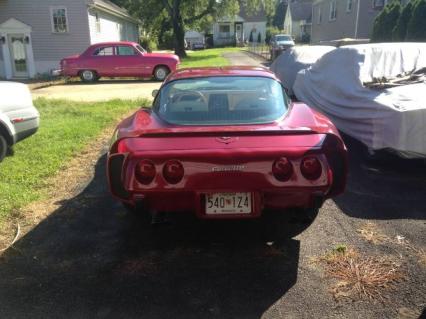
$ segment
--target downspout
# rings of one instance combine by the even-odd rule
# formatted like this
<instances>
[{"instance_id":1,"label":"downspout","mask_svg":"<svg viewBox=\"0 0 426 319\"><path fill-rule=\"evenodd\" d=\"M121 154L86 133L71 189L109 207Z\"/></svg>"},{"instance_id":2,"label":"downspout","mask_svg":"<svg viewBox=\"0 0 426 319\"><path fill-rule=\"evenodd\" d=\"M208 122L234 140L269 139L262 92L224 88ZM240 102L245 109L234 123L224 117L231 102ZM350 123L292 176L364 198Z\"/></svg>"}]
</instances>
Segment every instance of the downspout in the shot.
<instances>
[{"instance_id":1,"label":"downspout","mask_svg":"<svg viewBox=\"0 0 426 319\"><path fill-rule=\"evenodd\" d=\"M358 31L359 16L360 8L360 4L361 0L356 0L358 1L357 5L357 9L355 25L355 33L354 38L357 39Z\"/></svg>"}]
</instances>

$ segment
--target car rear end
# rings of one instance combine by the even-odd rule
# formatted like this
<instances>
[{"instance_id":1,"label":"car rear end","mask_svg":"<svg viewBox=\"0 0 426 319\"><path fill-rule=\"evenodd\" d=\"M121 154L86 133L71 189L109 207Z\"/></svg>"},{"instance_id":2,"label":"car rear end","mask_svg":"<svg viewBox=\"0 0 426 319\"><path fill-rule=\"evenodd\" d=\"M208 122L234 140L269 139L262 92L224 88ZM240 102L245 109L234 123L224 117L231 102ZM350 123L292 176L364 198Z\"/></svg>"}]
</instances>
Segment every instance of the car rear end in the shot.
<instances>
[{"instance_id":1,"label":"car rear end","mask_svg":"<svg viewBox=\"0 0 426 319\"><path fill-rule=\"evenodd\" d=\"M38 130L39 124L39 113L33 104L31 94L27 86L24 84L12 82L0 82L0 96L2 96L0 103L0 117L4 118L3 122L0 119L0 125L4 125L2 130L3 134L7 133L6 137L10 145L14 144L32 135Z\"/></svg>"},{"instance_id":2,"label":"car rear end","mask_svg":"<svg viewBox=\"0 0 426 319\"><path fill-rule=\"evenodd\" d=\"M202 218L250 218L259 217L265 209L308 208L319 208L325 199L343 191L346 171L346 149L334 127L327 119L303 105L292 104L287 98L281 85L270 72L259 68L248 70L229 68L206 70L183 70L170 76L156 96L152 110L140 110L132 117L121 124L115 135L108 159L109 182L112 193L121 200L129 204L143 203L148 211L161 212L191 212Z\"/></svg>"},{"instance_id":3,"label":"car rear end","mask_svg":"<svg viewBox=\"0 0 426 319\"><path fill-rule=\"evenodd\" d=\"M191 212L202 218L248 218L259 217L264 209L308 208L321 206L324 200L343 191L345 180L344 167L339 168L335 165L345 165L346 151L339 138L333 135L308 132L295 132L291 134L268 133L263 135L228 134L222 143L223 134L208 136L151 136L123 139L116 144L114 153L110 155L108 164L111 192L121 200L133 204L143 202L148 210L166 212Z\"/></svg>"}]
</instances>

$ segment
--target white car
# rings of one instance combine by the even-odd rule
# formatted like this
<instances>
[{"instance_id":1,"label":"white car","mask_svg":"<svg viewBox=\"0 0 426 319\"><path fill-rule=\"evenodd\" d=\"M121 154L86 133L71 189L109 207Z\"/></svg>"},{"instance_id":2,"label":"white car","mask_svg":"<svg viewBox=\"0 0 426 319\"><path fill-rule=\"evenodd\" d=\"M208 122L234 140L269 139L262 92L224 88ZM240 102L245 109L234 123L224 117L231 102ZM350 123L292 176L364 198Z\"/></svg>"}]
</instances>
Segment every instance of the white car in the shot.
<instances>
[{"instance_id":1,"label":"white car","mask_svg":"<svg viewBox=\"0 0 426 319\"><path fill-rule=\"evenodd\" d=\"M31 94L28 87L24 84L13 82L8 82L0 81L0 156L0 163L7 153L7 149L16 143L34 134L37 130L39 126L39 113L33 104Z\"/></svg>"}]
</instances>

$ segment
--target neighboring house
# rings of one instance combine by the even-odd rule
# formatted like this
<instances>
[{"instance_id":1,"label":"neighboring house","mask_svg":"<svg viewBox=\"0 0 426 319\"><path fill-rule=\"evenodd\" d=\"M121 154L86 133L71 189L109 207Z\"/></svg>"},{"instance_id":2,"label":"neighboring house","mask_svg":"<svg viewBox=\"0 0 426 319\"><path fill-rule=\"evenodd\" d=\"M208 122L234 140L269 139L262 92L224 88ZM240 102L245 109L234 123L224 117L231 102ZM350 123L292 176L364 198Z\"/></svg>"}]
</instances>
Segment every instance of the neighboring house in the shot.
<instances>
[{"instance_id":1,"label":"neighboring house","mask_svg":"<svg viewBox=\"0 0 426 319\"><path fill-rule=\"evenodd\" d=\"M297 1L293 0L289 1L284 21L284 33L291 35L297 42L309 40L311 32L312 18L312 0L301 0Z\"/></svg>"},{"instance_id":2,"label":"neighboring house","mask_svg":"<svg viewBox=\"0 0 426 319\"><path fill-rule=\"evenodd\" d=\"M253 42L258 42L260 33L261 42L265 42L267 20L265 12L262 8L256 12L251 13L247 12L243 5L240 5L240 12L236 15L232 17L225 17L217 20L213 26L213 40L214 46L235 45L240 45L249 42L251 33Z\"/></svg>"},{"instance_id":3,"label":"neighboring house","mask_svg":"<svg viewBox=\"0 0 426 319\"><path fill-rule=\"evenodd\" d=\"M311 43L317 43L346 38L359 39L368 39L371 34L375 17L383 8L389 0L315 0L313 4L313 11ZM403 5L409 0L401 0Z\"/></svg>"},{"instance_id":4,"label":"neighboring house","mask_svg":"<svg viewBox=\"0 0 426 319\"><path fill-rule=\"evenodd\" d=\"M204 44L205 42L205 37L202 33L192 30L185 32L185 36L184 36L187 43L188 47L191 47L191 44L195 43L199 43Z\"/></svg>"},{"instance_id":5,"label":"neighboring house","mask_svg":"<svg viewBox=\"0 0 426 319\"><path fill-rule=\"evenodd\" d=\"M69 55L81 53L91 44L106 41L118 41L122 40L137 41L139 37L138 22L129 15L127 11L106 0L0 0L0 76L7 79L32 78L39 74L48 73L53 69L58 68L60 59Z\"/></svg>"}]
</instances>

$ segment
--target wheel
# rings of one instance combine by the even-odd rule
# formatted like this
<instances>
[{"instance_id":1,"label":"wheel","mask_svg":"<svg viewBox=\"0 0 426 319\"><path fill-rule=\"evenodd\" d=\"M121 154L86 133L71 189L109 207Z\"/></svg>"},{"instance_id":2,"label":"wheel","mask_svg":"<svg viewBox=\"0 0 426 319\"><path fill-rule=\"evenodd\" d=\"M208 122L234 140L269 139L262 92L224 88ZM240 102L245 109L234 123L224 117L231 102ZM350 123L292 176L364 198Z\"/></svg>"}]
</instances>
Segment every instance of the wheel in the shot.
<instances>
[{"instance_id":1,"label":"wheel","mask_svg":"<svg viewBox=\"0 0 426 319\"><path fill-rule=\"evenodd\" d=\"M294 237L301 233L309 227L313 222L318 215L319 209L317 208L311 208L301 209L297 208L297 209L290 210L285 212L267 212L264 217L264 227L265 235L268 240L273 241L287 239Z\"/></svg>"},{"instance_id":2,"label":"wheel","mask_svg":"<svg viewBox=\"0 0 426 319\"><path fill-rule=\"evenodd\" d=\"M3 135L0 134L0 163L3 160L6 155L8 148L8 146L6 140Z\"/></svg>"},{"instance_id":3,"label":"wheel","mask_svg":"<svg viewBox=\"0 0 426 319\"><path fill-rule=\"evenodd\" d=\"M167 76L170 72L170 71L167 67L163 66L159 66L155 68L154 72L154 76L157 81L163 81Z\"/></svg>"},{"instance_id":4,"label":"wheel","mask_svg":"<svg viewBox=\"0 0 426 319\"><path fill-rule=\"evenodd\" d=\"M82 81L87 83L94 82L98 80L98 76L96 72L91 70L84 70L80 72L80 77Z\"/></svg>"}]
</instances>

